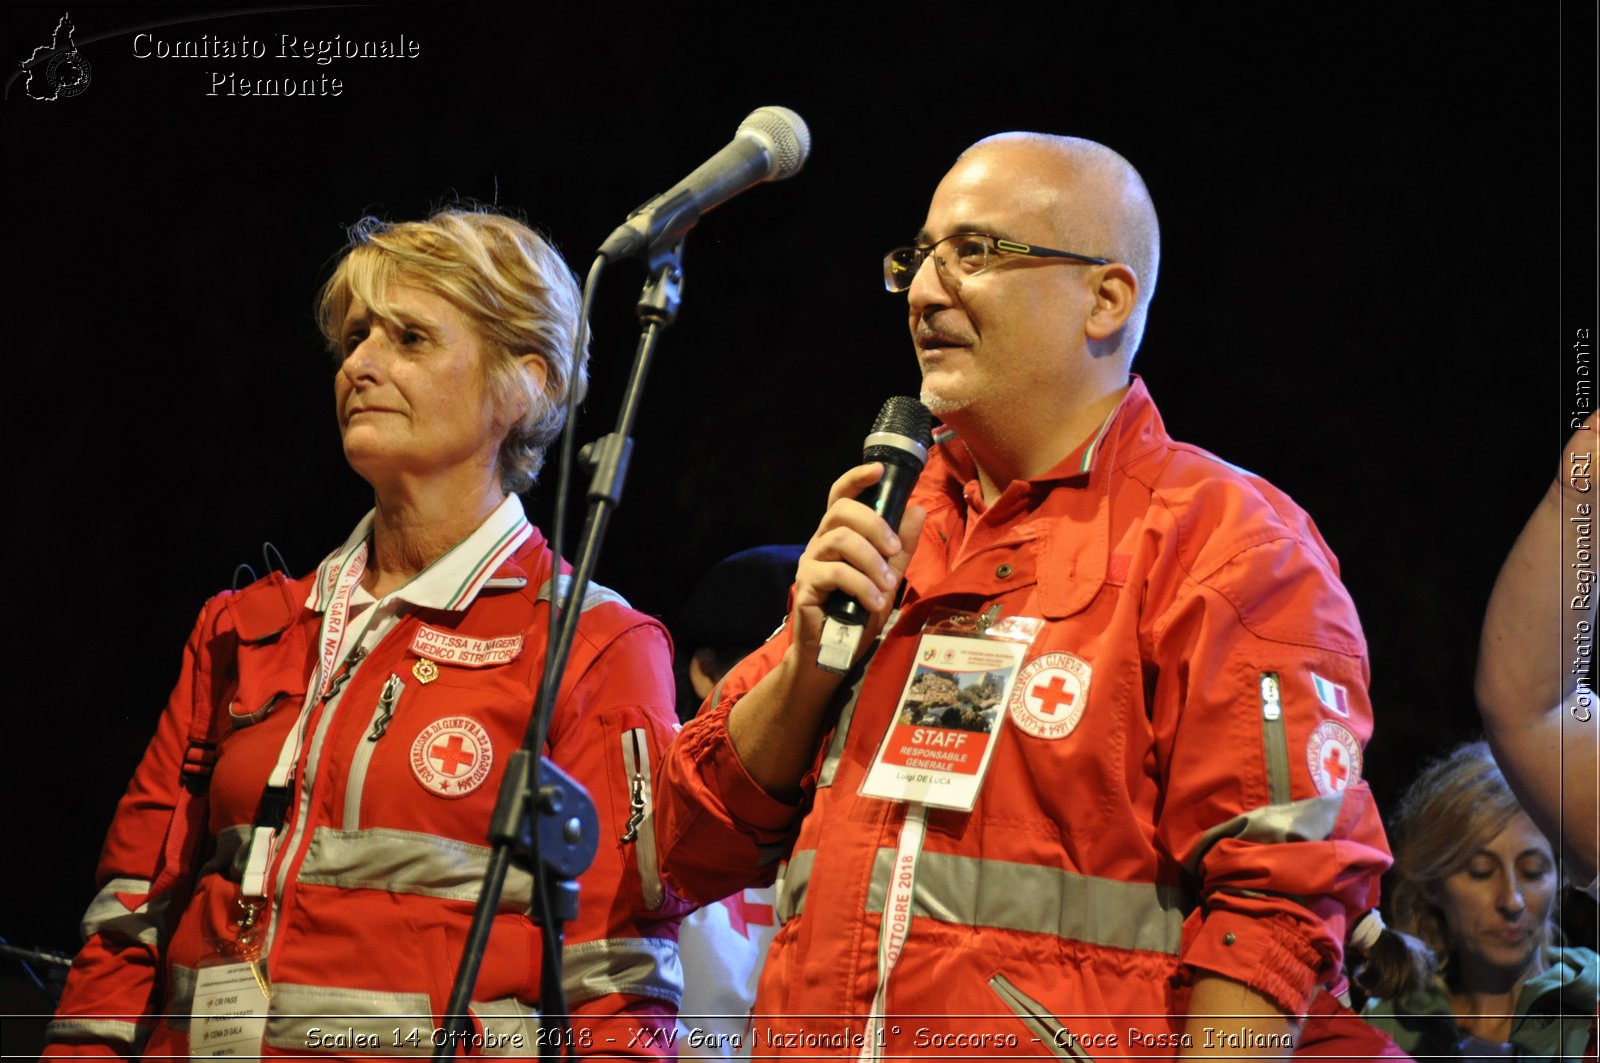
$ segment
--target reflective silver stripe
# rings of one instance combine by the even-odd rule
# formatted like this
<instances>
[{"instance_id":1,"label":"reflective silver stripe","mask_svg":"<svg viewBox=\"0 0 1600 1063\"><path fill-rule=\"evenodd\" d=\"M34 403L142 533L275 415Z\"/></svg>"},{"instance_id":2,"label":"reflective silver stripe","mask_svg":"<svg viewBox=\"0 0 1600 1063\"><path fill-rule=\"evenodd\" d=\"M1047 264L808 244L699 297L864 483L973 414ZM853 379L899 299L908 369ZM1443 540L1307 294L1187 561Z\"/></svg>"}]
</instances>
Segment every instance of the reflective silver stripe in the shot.
<instances>
[{"instance_id":1,"label":"reflective silver stripe","mask_svg":"<svg viewBox=\"0 0 1600 1063\"><path fill-rule=\"evenodd\" d=\"M117 893L146 894L152 885L150 879L116 878L109 881L90 903L80 923L80 931L85 941L96 934L111 941L133 942L150 947L161 947L166 928L166 915L172 899L170 894L148 900L132 911L117 897ZM249 825L226 828L218 833L214 851L197 872L196 877L223 870L231 864L248 835Z\"/></svg>"},{"instance_id":2,"label":"reflective silver stripe","mask_svg":"<svg viewBox=\"0 0 1600 1063\"><path fill-rule=\"evenodd\" d=\"M114 1020L94 1019L54 1019L47 1024L45 1031L45 1042L79 1043L84 1041L109 1042L126 1046L128 1055L138 1052L153 1030L153 1025Z\"/></svg>"},{"instance_id":3,"label":"reflective silver stripe","mask_svg":"<svg viewBox=\"0 0 1600 1063\"><path fill-rule=\"evenodd\" d=\"M415 1055L432 1047L433 1020L431 1003L427 994L374 991L274 982L263 1045L302 1054L323 1050L348 1054L357 1046L361 1054L398 1054ZM404 1039L414 1029L419 1035L420 1044L414 1045Z\"/></svg>"},{"instance_id":4,"label":"reflective silver stripe","mask_svg":"<svg viewBox=\"0 0 1600 1063\"><path fill-rule=\"evenodd\" d=\"M172 964L170 970L171 996L167 1003L168 1012L164 1019L174 1028L187 1033L193 1005L193 999L197 976L195 969Z\"/></svg>"},{"instance_id":5,"label":"reflective silver stripe","mask_svg":"<svg viewBox=\"0 0 1600 1063\"><path fill-rule=\"evenodd\" d=\"M302 1024L309 1031L319 1017L324 1036L342 1031L348 1025L360 1032L380 1036L381 1043L392 1051L396 1026L405 1049L419 1055L426 1054L433 1026L429 998L424 994L375 992L291 984L289 1000L312 1020ZM492 1031L509 1042L515 1033L522 1033L522 1047L537 1046L534 1034L538 1028L536 1009L513 998L485 1002L469 1001L469 1011L478 1016L486 1031ZM174 1030L189 1030L197 972L175 964L171 970L172 996L166 1021ZM378 1029L343 1021L351 1017L330 1007L330 1003L343 1003L352 992L360 995L367 1009L358 1014L385 1017L385 1012L371 1010L375 1006L392 1008L388 1025ZM271 1007L274 1012L290 1012L278 985L274 987ZM497 1047L486 1039L485 1054L506 1054L518 1046L508 1043ZM418 1041L405 1040L415 1027ZM422 1022L401 1020L414 1015ZM337 1027L329 1023L329 1019L340 1020Z\"/></svg>"},{"instance_id":6,"label":"reflective silver stripe","mask_svg":"<svg viewBox=\"0 0 1600 1063\"><path fill-rule=\"evenodd\" d=\"M292 817L293 825L286 838L280 826L275 847L276 870L271 870L270 908L263 954L270 956L280 924L279 916L293 856L300 846L304 831L310 820L309 812L312 793L326 737L341 705L347 683L335 685L311 736L302 778L295 780L290 776L296 804ZM314 705L312 694L308 692L301 718L294 724L303 739ZM366 626L355 644L359 649L379 610L371 610L368 615ZM346 675L353 678L361 661L346 658ZM291 738L280 754L280 759L286 755L293 743Z\"/></svg>"},{"instance_id":7,"label":"reflective silver stripe","mask_svg":"<svg viewBox=\"0 0 1600 1063\"><path fill-rule=\"evenodd\" d=\"M992 927L1044 934L1111 947L1177 954L1188 904L1183 890L1177 886L1129 883L1014 862L988 860L924 851L919 859L912 914L959 925ZM813 849L794 852L778 887L774 913L784 923L802 912L816 854ZM867 912L882 913L895 850L881 847L875 855L866 908Z\"/></svg>"},{"instance_id":8,"label":"reflective silver stripe","mask_svg":"<svg viewBox=\"0 0 1600 1063\"><path fill-rule=\"evenodd\" d=\"M676 941L656 938L613 938L568 945L563 949L564 981L569 1006L614 993L649 997L666 1001L676 1007L682 1002L683 973Z\"/></svg>"},{"instance_id":9,"label":"reflective silver stripe","mask_svg":"<svg viewBox=\"0 0 1600 1063\"><path fill-rule=\"evenodd\" d=\"M805 897L816 854L816 850L800 850L793 853L781 873L776 885L775 914L781 926L799 914L804 907Z\"/></svg>"},{"instance_id":10,"label":"reflective silver stripe","mask_svg":"<svg viewBox=\"0 0 1600 1063\"><path fill-rule=\"evenodd\" d=\"M1182 887L1157 884L1128 883L1039 866L924 851L918 864L912 914L958 925L988 927L1043 934L1109 947L1177 955L1187 907ZM867 912L882 912L895 850L883 847L876 852L867 901Z\"/></svg>"},{"instance_id":11,"label":"reflective silver stripe","mask_svg":"<svg viewBox=\"0 0 1600 1063\"><path fill-rule=\"evenodd\" d=\"M491 850L487 847L428 834L384 828L349 831L317 827L298 876L299 883L388 891L394 893L476 902ZM532 901L532 876L513 867L508 872L499 908L525 913Z\"/></svg>"},{"instance_id":12,"label":"reflective silver stripe","mask_svg":"<svg viewBox=\"0 0 1600 1063\"><path fill-rule=\"evenodd\" d=\"M90 903L80 923L80 931L85 941L96 934L113 941L132 942L151 947L160 947L165 929L165 914L171 899L170 894L145 901L132 911L115 895L119 893L142 895L150 891L151 880L128 878L114 878L104 886Z\"/></svg>"},{"instance_id":13,"label":"reflective silver stripe","mask_svg":"<svg viewBox=\"0 0 1600 1063\"><path fill-rule=\"evenodd\" d=\"M1076 1043L1064 1026L1040 1004L1019 990L1002 975L996 973L987 984L1007 1006L1038 1038L1040 1042L1057 1058L1080 1060L1093 1060Z\"/></svg>"},{"instance_id":14,"label":"reflective silver stripe","mask_svg":"<svg viewBox=\"0 0 1600 1063\"><path fill-rule=\"evenodd\" d=\"M380 1052L424 1054L430 1049L433 1026L430 1000L426 994L380 992L284 983L274 984L264 1042L303 1053L322 1046L330 1051L348 1050L355 1034L377 1039L373 1045L362 1045ZM189 1031L196 977L195 970L176 965L172 967L172 993L166 1020L175 1030ZM319 1038L346 1037L344 1050L332 1043L321 1046L307 1045L314 1028ZM403 1041L414 1027L419 1035L415 1043ZM400 1030L401 1046L395 1047L397 1026ZM475 1010L481 1006L475 1002L468 1007Z\"/></svg>"},{"instance_id":15,"label":"reflective silver stripe","mask_svg":"<svg viewBox=\"0 0 1600 1063\"><path fill-rule=\"evenodd\" d=\"M377 1037L380 1052L418 1053L418 1045L405 1040L413 1027L418 1031L424 1055L433 1031L431 1003L426 993L379 991L280 982L273 985L265 1044L305 1052L311 1028L317 1027L324 1036L345 1032ZM676 943L665 939L620 938L569 945L563 948L564 980L568 1004L577 1004L613 993L657 998L678 1007L682 998L683 976ZM523 1034L523 1051L538 1048L529 1032L538 1030L537 1011L512 997L485 1002L471 1001L468 1006L487 1030L492 1030L508 1040L520 1030ZM171 970L172 994L166 1019L174 1029L188 1031L197 974L191 969L174 964ZM396 1047L396 1026L402 1043Z\"/></svg>"},{"instance_id":16,"label":"reflective silver stripe","mask_svg":"<svg viewBox=\"0 0 1600 1063\"><path fill-rule=\"evenodd\" d=\"M1197 874L1212 846L1223 838L1234 838L1258 844L1273 844L1291 841L1319 841L1327 839L1333 831L1343 800L1343 790L1337 793L1281 804L1263 806L1232 818L1206 831L1195 851L1189 870Z\"/></svg>"},{"instance_id":17,"label":"reflective silver stripe","mask_svg":"<svg viewBox=\"0 0 1600 1063\"><path fill-rule=\"evenodd\" d=\"M242 872L244 852L253 829L251 824L237 824L222 829L216 834L214 850L196 874L197 879L211 873L221 873L233 881L238 881Z\"/></svg>"},{"instance_id":18,"label":"reflective silver stripe","mask_svg":"<svg viewBox=\"0 0 1600 1063\"><path fill-rule=\"evenodd\" d=\"M817 783L818 789L831 787L841 759L859 694L864 680L864 671L856 671L848 691L848 696L842 708L819 773Z\"/></svg>"},{"instance_id":19,"label":"reflective silver stripe","mask_svg":"<svg viewBox=\"0 0 1600 1063\"><path fill-rule=\"evenodd\" d=\"M628 602L621 595L607 587L591 581L586 588L586 592L580 613L607 602L618 604L624 607L630 607ZM568 574L557 577L558 593L564 598L567 593L571 578ZM536 600L551 600L551 581L547 580L540 586Z\"/></svg>"},{"instance_id":20,"label":"reflective silver stripe","mask_svg":"<svg viewBox=\"0 0 1600 1063\"><path fill-rule=\"evenodd\" d=\"M514 1056L525 1059L537 1053L540 1046L538 1040L539 1018L537 1009L511 997L494 1001L469 1003L469 1011L478 1018L483 1031L482 1043L476 1042L471 1045L472 1052L488 1056Z\"/></svg>"},{"instance_id":21,"label":"reflective silver stripe","mask_svg":"<svg viewBox=\"0 0 1600 1063\"><path fill-rule=\"evenodd\" d=\"M882 643L886 633L892 628L900 613L897 608L889 617L874 643L850 670L850 680L845 701L843 705L819 773L817 785L819 789L831 786L841 759L861 688L864 681L867 668Z\"/></svg>"},{"instance_id":22,"label":"reflective silver stripe","mask_svg":"<svg viewBox=\"0 0 1600 1063\"><path fill-rule=\"evenodd\" d=\"M396 674L391 674L383 687L363 736L358 742L347 780L344 803L343 825L346 830L359 829L362 794L367 771L381 733L379 728L387 725L387 720L392 716L405 689L405 682Z\"/></svg>"}]
</instances>

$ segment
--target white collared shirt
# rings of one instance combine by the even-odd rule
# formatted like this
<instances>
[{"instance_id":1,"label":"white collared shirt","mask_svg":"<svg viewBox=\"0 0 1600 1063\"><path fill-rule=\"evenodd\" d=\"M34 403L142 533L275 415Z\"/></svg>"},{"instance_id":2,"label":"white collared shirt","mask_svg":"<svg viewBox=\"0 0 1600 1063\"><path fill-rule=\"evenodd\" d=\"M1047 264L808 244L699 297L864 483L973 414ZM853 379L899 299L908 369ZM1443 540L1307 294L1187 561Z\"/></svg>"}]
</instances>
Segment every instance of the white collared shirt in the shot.
<instances>
[{"instance_id":1,"label":"white collared shirt","mask_svg":"<svg viewBox=\"0 0 1600 1063\"><path fill-rule=\"evenodd\" d=\"M493 582L493 574L533 533L518 495L510 494L474 531L400 587L378 600L357 583L350 592L348 621L344 626L331 669L335 672L358 647L364 657L409 611L418 608L458 611L468 608L485 586ZM322 561L305 607L322 614L331 604L329 573L342 569L355 552L370 549L369 540L376 510L366 514L343 544Z\"/></svg>"}]
</instances>

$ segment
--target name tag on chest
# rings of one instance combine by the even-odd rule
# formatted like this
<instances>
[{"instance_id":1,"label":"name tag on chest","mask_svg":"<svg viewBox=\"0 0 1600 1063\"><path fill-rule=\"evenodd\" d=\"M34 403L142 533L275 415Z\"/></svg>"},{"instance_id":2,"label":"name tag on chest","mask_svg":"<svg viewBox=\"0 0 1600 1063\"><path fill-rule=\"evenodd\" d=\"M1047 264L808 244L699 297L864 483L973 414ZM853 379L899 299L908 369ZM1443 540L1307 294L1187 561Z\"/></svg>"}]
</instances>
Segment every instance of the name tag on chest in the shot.
<instances>
[{"instance_id":1,"label":"name tag on chest","mask_svg":"<svg viewBox=\"0 0 1600 1063\"><path fill-rule=\"evenodd\" d=\"M197 975L190 1031L190 1046L193 1056L258 1058L267 1017L268 1001L259 977L248 962L238 962L201 968Z\"/></svg>"},{"instance_id":2,"label":"name tag on chest","mask_svg":"<svg viewBox=\"0 0 1600 1063\"><path fill-rule=\"evenodd\" d=\"M1023 618L1015 618L981 633L950 633L954 624L947 620L924 632L916 649L914 663L887 731L860 790L862 795L968 811L974 807L1006 718L1004 708L1012 694L1022 660L1040 622Z\"/></svg>"},{"instance_id":3,"label":"name tag on chest","mask_svg":"<svg viewBox=\"0 0 1600 1063\"><path fill-rule=\"evenodd\" d=\"M523 646L522 633L492 638L475 638L433 628L423 623L414 637L410 649L417 656L440 663L473 668L487 667L508 663L520 656Z\"/></svg>"}]
</instances>

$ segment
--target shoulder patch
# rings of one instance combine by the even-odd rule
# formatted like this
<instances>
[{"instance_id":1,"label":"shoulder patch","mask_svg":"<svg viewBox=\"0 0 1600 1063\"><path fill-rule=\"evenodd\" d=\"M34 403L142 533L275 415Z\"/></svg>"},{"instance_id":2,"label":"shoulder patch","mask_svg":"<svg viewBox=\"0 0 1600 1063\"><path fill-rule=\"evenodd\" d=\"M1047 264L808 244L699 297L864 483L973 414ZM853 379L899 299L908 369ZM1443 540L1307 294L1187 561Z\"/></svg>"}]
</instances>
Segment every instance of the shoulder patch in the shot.
<instances>
[{"instance_id":1,"label":"shoulder patch","mask_svg":"<svg viewBox=\"0 0 1600 1063\"><path fill-rule=\"evenodd\" d=\"M1328 795L1341 792L1361 778L1362 754L1360 745L1353 733L1340 723L1330 721L1319 724L1309 736L1306 747L1306 758L1308 771L1319 794Z\"/></svg>"},{"instance_id":2,"label":"shoulder patch","mask_svg":"<svg viewBox=\"0 0 1600 1063\"><path fill-rule=\"evenodd\" d=\"M1310 675L1319 702L1327 709L1340 717L1349 719L1350 713L1347 688L1332 682L1313 671Z\"/></svg>"}]
</instances>

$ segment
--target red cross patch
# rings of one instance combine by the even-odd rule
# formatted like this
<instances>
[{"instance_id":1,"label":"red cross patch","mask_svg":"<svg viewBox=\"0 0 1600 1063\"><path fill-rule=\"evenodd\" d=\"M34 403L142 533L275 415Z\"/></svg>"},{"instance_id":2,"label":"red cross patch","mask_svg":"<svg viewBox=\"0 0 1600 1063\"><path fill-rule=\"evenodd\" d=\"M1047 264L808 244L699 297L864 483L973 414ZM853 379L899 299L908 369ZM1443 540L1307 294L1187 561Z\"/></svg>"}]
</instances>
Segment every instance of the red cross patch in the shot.
<instances>
[{"instance_id":1,"label":"red cross patch","mask_svg":"<svg viewBox=\"0 0 1600 1063\"><path fill-rule=\"evenodd\" d=\"M1320 794L1327 795L1341 792L1361 778L1362 754L1359 742L1350 730L1337 722L1323 722L1311 733L1306 746L1307 767L1316 788Z\"/></svg>"},{"instance_id":2,"label":"red cross patch","mask_svg":"<svg viewBox=\"0 0 1600 1063\"><path fill-rule=\"evenodd\" d=\"M730 927L749 941L760 935L759 929L753 936L749 927L775 927L773 904L753 902L747 896L752 893L760 895L764 892L757 889L747 889L731 895L720 902L726 910ZM765 891L767 900L771 899L770 891Z\"/></svg>"},{"instance_id":3,"label":"red cross patch","mask_svg":"<svg viewBox=\"0 0 1600 1063\"><path fill-rule=\"evenodd\" d=\"M1039 656L1028 662L1019 673L1008 707L1012 721L1028 735L1049 740L1064 738L1075 729L1082 717L1087 701L1092 670L1089 664L1071 653L1056 651Z\"/></svg>"},{"instance_id":4,"label":"red cross patch","mask_svg":"<svg viewBox=\"0 0 1600 1063\"><path fill-rule=\"evenodd\" d=\"M493 761L492 743L486 729L469 717L451 716L434 721L417 736L411 748L409 761L415 777L424 788L434 795L453 799L462 797L480 787L487 778Z\"/></svg>"}]
</instances>

